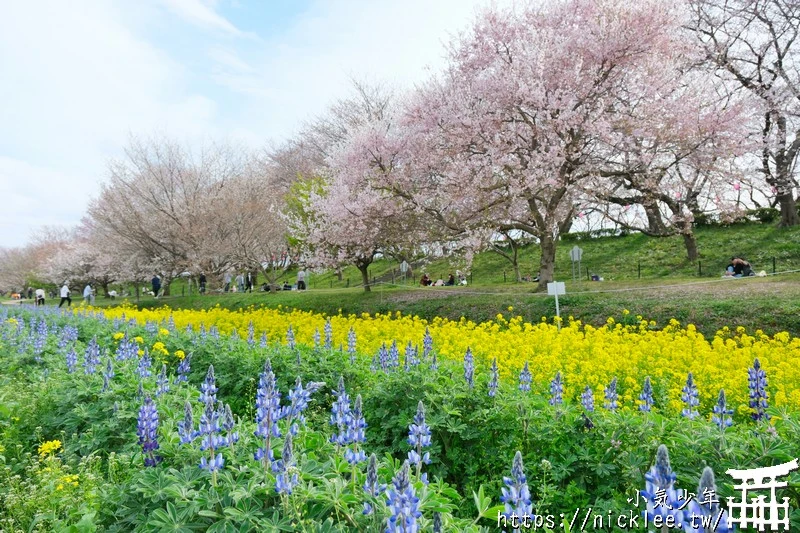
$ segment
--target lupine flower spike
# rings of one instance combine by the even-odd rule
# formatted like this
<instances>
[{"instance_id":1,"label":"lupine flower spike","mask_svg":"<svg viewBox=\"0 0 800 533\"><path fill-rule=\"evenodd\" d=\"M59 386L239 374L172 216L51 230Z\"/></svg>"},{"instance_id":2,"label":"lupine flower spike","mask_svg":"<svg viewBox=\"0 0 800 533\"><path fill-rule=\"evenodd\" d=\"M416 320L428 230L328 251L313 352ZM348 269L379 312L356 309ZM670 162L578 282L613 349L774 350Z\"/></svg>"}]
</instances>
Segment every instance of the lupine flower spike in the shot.
<instances>
[{"instance_id":1,"label":"lupine flower spike","mask_svg":"<svg viewBox=\"0 0 800 533\"><path fill-rule=\"evenodd\" d=\"M558 371L554 379L552 380L550 388L551 398L549 401L550 405L561 405L563 402L563 386L562 377L560 371Z\"/></svg>"},{"instance_id":2,"label":"lupine flower spike","mask_svg":"<svg viewBox=\"0 0 800 533\"><path fill-rule=\"evenodd\" d=\"M276 481L275 490L280 494L291 495L294 488L299 482L297 472L292 473L295 464L294 459L292 437L291 433L288 433L285 438L282 456L281 459L273 463L273 470L276 474Z\"/></svg>"},{"instance_id":3,"label":"lupine flower spike","mask_svg":"<svg viewBox=\"0 0 800 533\"><path fill-rule=\"evenodd\" d=\"M425 412L423 402L419 400L417 411L413 422L409 428L408 444L413 447L408 454L408 461L416 466L416 475L424 484L428 484L427 473L421 476L422 463L430 464L430 452L423 452L423 448L431 446L431 431L425 420Z\"/></svg>"},{"instance_id":4,"label":"lupine flower spike","mask_svg":"<svg viewBox=\"0 0 800 533\"><path fill-rule=\"evenodd\" d=\"M733 413L733 409L728 409L724 389L720 389L717 403L713 408L712 422L723 431L732 425L732 420L731 416Z\"/></svg>"},{"instance_id":5,"label":"lupine flower spike","mask_svg":"<svg viewBox=\"0 0 800 533\"><path fill-rule=\"evenodd\" d=\"M497 363L497 358L495 357L492 362L492 365L490 371L489 390L488 395L495 398L499 384L499 373Z\"/></svg>"},{"instance_id":6,"label":"lupine flower spike","mask_svg":"<svg viewBox=\"0 0 800 533\"><path fill-rule=\"evenodd\" d=\"M649 376L645 378L643 389L639 397L642 402L638 409L643 412L650 412L653 404L653 392Z\"/></svg>"},{"instance_id":7,"label":"lupine flower spike","mask_svg":"<svg viewBox=\"0 0 800 533\"><path fill-rule=\"evenodd\" d=\"M386 486L379 483L377 468L377 457L373 452L369 459L365 483L363 486L365 493L369 496L376 498L383 494L386 489ZM363 514L368 515L372 514L374 510L371 503L365 501L364 504Z\"/></svg>"},{"instance_id":8,"label":"lupine flower spike","mask_svg":"<svg viewBox=\"0 0 800 533\"><path fill-rule=\"evenodd\" d=\"M144 456L144 465L150 467L155 466L163 459L155 454L159 446L157 438L157 433L159 422L157 409L151 397L149 395L145 398L144 403L140 409L137 424L137 434L139 438L139 444L141 444Z\"/></svg>"},{"instance_id":9,"label":"lupine flower spike","mask_svg":"<svg viewBox=\"0 0 800 533\"><path fill-rule=\"evenodd\" d=\"M615 376L610 383L604 390L605 400L604 408L608 410L615 411L618 407L617 379Z\"/></svg>"},{"instance_id":10,"label":"lupine flower spike","mask_svg":"<svg viewBox=\"0 0 800 533\"><path fill-rule=\"evenodd\" d=\"M681 415L691 420L699 416L699 414L696 408L699 404L698 391L696 384L694 382L692 373L690 371L687 378L686 384L682 390L682 400L686 406L682 411Z\"/></svg>"},{"instance_id":11,"label":"lupine flower spike","mask_svg":"<svg viewBox=\"0 0 800 533\"><path fill-rule=\"evenodd\" d=\"M759 359L755 358L753 367L748 370L748 382L750 400L749 405L753 411L752 416L753 420L757 421L764 420L769 420L769 415L765 412L768 407L767 381L765 372L761 366Z\"/></svg>"},{"instance_id":12,"label":"lupine flower spike","mask_svg":"<svg viewBox=\"0 0 800 533\"><path fill-rule=\"evenodd\" d=\"M415 496L414 490L410 483L409 472L409 462L405 461L402 467L395 476L388 492L387 505L391 513L387 521L386 533L402 533L418 531L417 519L422 516L418 508L419 498Z\"/></svg>"},{"instance_id":13,"label":"lupine flower spike","mask_svg":"<svg viewBox=\"0 0 800 533\"><path fill-rule=\"evenodd\" d=\"M519 377L519 390L525 392L529 392L531 389L532 375L529 369L529 365L528 361L526 361L522 370Z\"/></svg>"},{"instance_id":14,"label":"lupine flower spike","mask_svg":"<svg viewBox=\"0 0 800 533\"><path fill-rule=\"evenodd\" d=\"M587 385L584 390L581 396L581 403L585 410L589 412L594 412L594 398L593 393L591 388Z\"/></svg>"},{"instance_id":15,"label":"lupine flower spike","mask_svg":"<svg viewBox=\"0 0 800 533\"><path fill-rule=\"evenodd\" d=\"M510 520L512 520L512 516L521 517L525 515L532 516L532 510L531 495L527 483L527 479L525 475L521 452L517 451L514 458L511 471L511 477L504 477L503 480L505 487L502 488L502 494L500 501L506 506L502 515L505 524Z\"/></svg>"},{"instance_id":16,"label":"lupine flower spike","mask_svg":"<svg viewBox=\"0 0 800 533\"><path fill-rule=\"evenodd\" d=\"M365 435L366 423L363 414L363 402L360 394L356 398L353 409L348 419L346 438L347 443L353 445L352 448L348 448L345 453L345 458L349 464L354 466L366 459L366 455L363 449L359 449L359 445L367 441Z\"/></svg>"},{"instance_id":17,"label":"lupine flower spike","mask_svg":"<svg viewBox=\"0 0 800 533\"><path fill-rule=\"evenodd\" d=\"M474 387L474 358L472 353L471 348L468 347L464 357L464 371L465 379L470 389Z\"/></svg>"}]
</instances>

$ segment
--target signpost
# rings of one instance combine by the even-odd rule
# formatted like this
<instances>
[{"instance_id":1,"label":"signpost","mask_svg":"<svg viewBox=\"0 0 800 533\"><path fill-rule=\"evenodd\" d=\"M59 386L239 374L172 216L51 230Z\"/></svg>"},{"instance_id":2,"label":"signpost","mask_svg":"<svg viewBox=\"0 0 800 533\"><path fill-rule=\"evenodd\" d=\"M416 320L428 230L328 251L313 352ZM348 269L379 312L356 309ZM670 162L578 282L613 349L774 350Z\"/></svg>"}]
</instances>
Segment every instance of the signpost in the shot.
<instances>
[{"instance_id":1,"label":"signpost","mask_svg":"<svg viewBox=\"0 0 800 533\"><path fill-rule=\"evenodd\" d=\"M570 258L572 262L572 274L573 282L576 281L576 262L577 264L577 278L580 278L582 254L583 250L576 245L570 251Z\"/></svg>"},{"instance_id":2,"label":"signpost","mask_svg":"<svg viewBox=\"0 0 800 533\"><path fill-rule=\"evenodd\" d=\"M548 294L555 297L556 315L559 319L560 317L560 312L558 296L566 294L565 286L565 282L558 282L554 281L547 284ZM560 320L557 323L558 330L560 331Z\"/></svg>"},{"instance_id":3,"label":"signpost","mask_svg":"<svg viewBox=\"0 0 800 533\"><path fill-rule=\"evenodd\" d=\"M407 262L403 260L400 265L400 271L403 275L404 282L407 278L407 274L409 266Z\"/></svg>"}]
</instances>

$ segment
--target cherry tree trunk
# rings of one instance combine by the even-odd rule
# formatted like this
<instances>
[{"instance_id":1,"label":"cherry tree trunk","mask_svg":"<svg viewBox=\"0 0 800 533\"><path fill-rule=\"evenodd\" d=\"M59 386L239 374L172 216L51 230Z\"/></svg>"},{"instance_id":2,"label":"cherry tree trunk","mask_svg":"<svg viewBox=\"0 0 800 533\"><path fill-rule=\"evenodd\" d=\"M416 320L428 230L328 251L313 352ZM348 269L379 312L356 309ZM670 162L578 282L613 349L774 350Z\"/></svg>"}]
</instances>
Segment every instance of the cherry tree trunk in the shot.
<instances>
[{"instance_id":1,"label":"cherry tree trunk","mask_svg":"<svg viewBox=\"0 0 800 533\"><path fill-rule=\"evenodd\" d=\"M689 261L696 261L699 257L699 256L696 238L692 232L687 233L683 233L682 235L687 253L687 257Z\"/></svg>"},{"instance_id":2,"label":"cherry tree trunk","mask_svg":"<svg viewBox=\"0 0 800 533\"><path fill-rule=\"evenodd\" d=\"M170 287L172 279L170 278L164 278L163 282L162 280L161 292L163 296L170 296Z\"/></svg>"},{"instance_id":3,"label":"cherry tree trunk","mask_svg":"<svg viewBox=\"0 0 800 533\"><path fill-rule=\"evenodd\" d=\"M800 225L800 215L798 215L797 207L797 203L791 192L784 194L777 195L777 200L780 207L781 217L779 227L787 227Z\"/></svg>"},{"instance_id":4,"label":"cherry tree trunk","mask_svg":"<svg viewBox=\"0 0 800 533\"><path fill-rule=\"evenodd\" d=\"M556 248L556 244L552 236L546 235L540 239L540 248L541 254L539 276L539 280L537 290L544 291L547 289L547 283L552 282L554 277L555 258Z\"/></svg>"},{"instance_id":5,"label":"cherry tree trunk","mask_svg":"<svg viewBox=\"0 0 800 533\"><path fill-rule=\"evenodd\" d=\"M369 277L368 270L369 264L356 264L357 268L358 268L362 275L362 280L365 292L371 292L369 281Z\"/></svg>"},{"instance_id":6,"label":"cherry tree trunk","mask_svg":"<svg viewBox=\"0 0 800 533\"><path fill-rule=\"evenodd\" d=\"M103 290L104 295L105 297L109 297L109 291L108 286L109 288L109 283L107 282L101 282L100 285Z\"/></svg>"}]
</instances>

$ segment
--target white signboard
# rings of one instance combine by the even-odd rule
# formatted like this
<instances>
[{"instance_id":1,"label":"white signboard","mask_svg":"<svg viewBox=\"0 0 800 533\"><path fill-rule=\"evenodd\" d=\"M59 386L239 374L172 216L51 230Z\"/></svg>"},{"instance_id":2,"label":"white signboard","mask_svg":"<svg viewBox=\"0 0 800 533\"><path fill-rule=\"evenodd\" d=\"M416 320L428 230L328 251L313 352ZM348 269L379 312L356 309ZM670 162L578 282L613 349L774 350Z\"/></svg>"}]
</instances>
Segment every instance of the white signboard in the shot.
<instances>
[{"instance_id":1,"label":"white signboard","mask_svg":"<svg viewBox=\"0 0 800 533\"><path fill-rule=\"evenodd\" d=\"M548 294L552 296L562 295L566 295L565 286L565 282L551 282L547 284Z\"/></svg>"},{"instance_id":2,"label":"white signboard","mask_svg":"<svg viewBox=\"0 0 800 533\"><path fill-rule=\"evenodd\" d=\"M409 265L408 264L405 260L400 264L400 271L405 274L408 270Z\"/></svg>"},{"instance_id":3,"label":"white signboard","mask_svg":"<svg viewBox=\"0 0 800 533\"><path fill-rule=\"evenodd\" d=\"M572 262L580 262L582 258L582 254L583 250L576 245L570 251L570 257Z\"/></svg>"}]
</instances>

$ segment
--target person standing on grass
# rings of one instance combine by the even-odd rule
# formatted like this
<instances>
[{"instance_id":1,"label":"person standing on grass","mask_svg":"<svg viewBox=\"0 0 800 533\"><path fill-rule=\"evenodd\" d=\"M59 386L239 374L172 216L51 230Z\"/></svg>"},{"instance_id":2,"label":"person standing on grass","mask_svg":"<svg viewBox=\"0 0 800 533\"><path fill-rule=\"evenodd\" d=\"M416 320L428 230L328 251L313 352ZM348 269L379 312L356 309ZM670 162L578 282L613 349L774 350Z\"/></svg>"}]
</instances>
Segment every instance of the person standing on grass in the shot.
<instances>
[{"instance_id":1,"label":"person standing on grass","mask_svg":"<svg viewBox=\"0 0 800 533\"><path fill-rule=\"evenodd\" d=\"M93 305L93 299L94 301L93 294L93 290L90 284L87 284L83 292L83 295L84 303L88 305Z\"/></svg>"},{"instance_id":2,"label":"person standing on grass","mask_svg":"<svg viewBox=\"0 0 800 533\"><path fill-rule=\"evenodd\" d=\"M152 278L151 282L152 286L152 291L155 297L158 298L159 292L161 288L161 281L157 274Z\"/></svg>"},{"instance_id":3,"label":"person standing on grass","mask_svg":"<svg viewBox=\"0 0 800 533\"><path fill-rule=\"evenodd\" d=\"M232 278L230 272L226 272L224 276L224 292L229 292L231 284Z\"/></svg>"},{"instance_id":4,"label":"person standing on grass","mask_svg":"<svg viewBox=\"0 0 800 533\"><path fill-rule=\"evenodd\" d=\"M45 290L40 288L35 290L36 304L37 306L44 305L45 303Z\"/></svg>"},{"instance_id":5,"label":"person standing on grass","mask_svg":"<svg viewBox=\"0 0 800 533\"><path fill-rule=\"evenodd\" d=\"M199 290L200 294L204 294L206 289L206 285L207 279L206 281L206 277L202 271L199 277Z\"/></svg>"},{"instance_id":6,"label":"person standing on grass","mask_svg":"<svg viewBox=\"0 0 800 533\"><path fill-rule=\"evenodd\" d=\"M244 277L241 273L237 275L236 279L236 283L239 292L244 292Z\"/></svg>"},{"instance_id":7,"label":"person standing on grass","mask_svg":"<svg viewBox=\"0 0 800 533\"><path fill-rule=\"evenodd\" d=\"M71 305L70 290L67 282L65 282L60 291L61 300L58 307L61 308L64 302L67 302L68 307L72 306Z\"/></svg>"},{"instance_id":8,"label":"person standing on grass","mask_svg":"<svg viewBox=\"0 0 800 533\"><path fill-rule=\"evenodd\" d=\"M302 268L298 271L297 276L297 290L304 290L306 289L306 285L305 280L306 274L303 268Z\"/></svg>"},{"instance_id":9,"label":"person standing on grass","mask_svg":"<svg viewBox=\"0 0 800 533\"><path fill-rule=\"evenodd\" d=\"M254 282L254 278L251 272L249 271L248 270L246 277L246 285L245 292L251 292L252 294L252 290Z\"/></svg>"}]
</instances>

